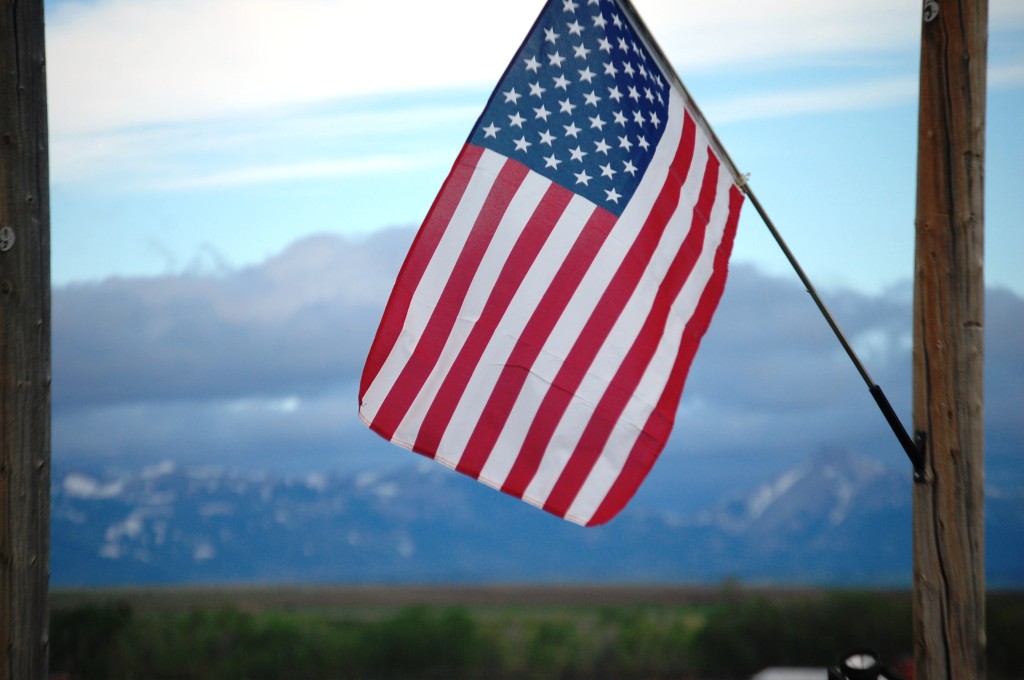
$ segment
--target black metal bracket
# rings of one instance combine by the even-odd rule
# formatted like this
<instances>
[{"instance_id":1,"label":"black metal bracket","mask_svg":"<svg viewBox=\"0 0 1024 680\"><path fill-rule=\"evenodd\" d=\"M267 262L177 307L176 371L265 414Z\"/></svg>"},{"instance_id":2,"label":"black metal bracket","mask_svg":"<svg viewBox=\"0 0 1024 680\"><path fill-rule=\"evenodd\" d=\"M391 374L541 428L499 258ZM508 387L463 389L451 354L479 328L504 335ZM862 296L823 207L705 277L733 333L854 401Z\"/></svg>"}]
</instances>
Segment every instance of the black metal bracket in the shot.
<instances>
[{"instance_id":1,"label":"black metal bracket","mask_svg":"<svg viewBox=\"0 0 1024 680\"><path fill-rule=\"evenodd\" d=\"M915 483L925 483L925 464L927 448L927 433L919 430L915 434L915 446L917 455L911 457L914 468L913 476Z\"/></svg>"},{"instance_id":2,"label":"black metal bracket","mask_svg":"<svg viewBox=\"0 0 1024 680\"><path fill-rule=\"evenodd\" d=\"M871 386L870 391L886 420L907 454L913 466L915 483L923 483L925 479L925 461L927 438L926 432L916 431L914 440L911 438L880 387L876 384Z\"/></svg>"}]
</instances>

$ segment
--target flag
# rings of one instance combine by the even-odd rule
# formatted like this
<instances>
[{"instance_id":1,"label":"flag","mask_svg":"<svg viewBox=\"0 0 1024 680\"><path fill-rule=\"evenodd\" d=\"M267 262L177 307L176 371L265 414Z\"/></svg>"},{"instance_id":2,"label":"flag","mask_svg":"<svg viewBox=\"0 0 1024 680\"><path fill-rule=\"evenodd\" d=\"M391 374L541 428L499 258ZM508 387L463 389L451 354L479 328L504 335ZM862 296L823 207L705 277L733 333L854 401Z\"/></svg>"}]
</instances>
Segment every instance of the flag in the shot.
<instances>
[{"instance_id":1,"label":"flag","mask_svg":"<svg viewBox=\"0 0 1024 680\"><path fill-rule=\"evenodd\" d=\"M588 526L607 522L628 502L660 454L671 431L686 375L721 295L743 196L734 172L676 78L660 60L632 9L619 0L550 0L545 7L490 98L420 228L401 269L368 356L360 384L360 417L377 434L565 519Z\"/></svg>"}]
</instances>

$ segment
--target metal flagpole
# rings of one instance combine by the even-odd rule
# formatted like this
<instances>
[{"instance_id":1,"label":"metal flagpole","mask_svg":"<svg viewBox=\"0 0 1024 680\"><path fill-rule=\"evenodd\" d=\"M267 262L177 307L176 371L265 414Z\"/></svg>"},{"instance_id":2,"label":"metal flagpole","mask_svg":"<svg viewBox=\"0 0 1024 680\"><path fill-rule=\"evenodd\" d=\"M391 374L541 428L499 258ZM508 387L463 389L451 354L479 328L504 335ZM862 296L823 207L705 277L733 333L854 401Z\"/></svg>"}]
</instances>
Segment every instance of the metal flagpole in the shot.
<instances>
[{"instance_id":1,"label":"metal flagpole","mask_svg":"<svg viewBox=\"0 0 1024 680\"><path fill-rule=\"evenodd\" d=\"M629 19L639 28L638 33L648 44L648 48L657 55L665 71L673 80L673 84L683 93L688 105L695 115L698 123L710 140L719 156L723 159L739 188L743 191L781 249L857 370L893 432L913 465L915 482L923 481L925 433L920 432L912 439L895 412L880 386L874 382L804 271L747 182L747 176L739 172L736 166L678 75L629 0L621 0L621 4L629 15Z\"/></svg>"}]
</instances>

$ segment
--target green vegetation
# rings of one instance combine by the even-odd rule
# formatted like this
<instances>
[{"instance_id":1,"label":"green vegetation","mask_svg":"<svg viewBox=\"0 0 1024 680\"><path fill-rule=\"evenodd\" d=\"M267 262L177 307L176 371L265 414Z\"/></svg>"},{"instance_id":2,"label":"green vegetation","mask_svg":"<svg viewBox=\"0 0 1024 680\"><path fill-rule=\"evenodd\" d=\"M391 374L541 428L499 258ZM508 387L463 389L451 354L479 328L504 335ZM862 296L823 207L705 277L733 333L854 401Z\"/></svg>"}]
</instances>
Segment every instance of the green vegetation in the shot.
<instances>
[{"instance_id":1,"label":"green vegetation","mask_svg":"<svg viewBox=\"0 0 1024 680\"><path fill-rule=\"evenodd\" d=\"M745 678L768 665L826 666L853 648L866 647L879 651L885 661L895 661L912 648L910 596L904 593L805 592L801 593L751 592L728 588L698 602L665 604L412 605L403 607L315 608L274 609L218 603L217 607L173 610L111 599L54 607L51 619L51 671L82 680L131 678L237 680L310 679L518 679ZM1024 599L1018 593L988 598L989 679L1016 678L1024 673L1016 648L1024 630Z\"/></svg>"}]
</instances>

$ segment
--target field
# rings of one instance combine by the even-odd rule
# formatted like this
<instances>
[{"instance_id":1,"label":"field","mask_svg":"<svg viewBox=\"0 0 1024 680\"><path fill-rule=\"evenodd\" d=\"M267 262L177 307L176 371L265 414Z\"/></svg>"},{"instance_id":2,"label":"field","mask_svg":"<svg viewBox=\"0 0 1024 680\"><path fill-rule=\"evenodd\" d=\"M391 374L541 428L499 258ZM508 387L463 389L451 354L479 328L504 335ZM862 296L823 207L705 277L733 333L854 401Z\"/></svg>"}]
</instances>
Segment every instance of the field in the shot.
<instances>
[{"instance_id":1,"label":"field","mask_svg":"<svg viewBox=\"0 0 1024 680\"><path fill-rule=\"evenodd\" d=\"M78 678L363 678L745 678L767 666L827 666L852 649L869 647L893 665L911 653L911 596L906 591L829 591L805 589L751 589L729 584L717 588L624 586L408 586L314 587L249 586L55 591L51 596L51 669ZM1015 658L1018 642L1024 634L1024 593L996 593L989 597L989 679L1024 677L1024 666Z\"/></svg>"}]
</instances>

